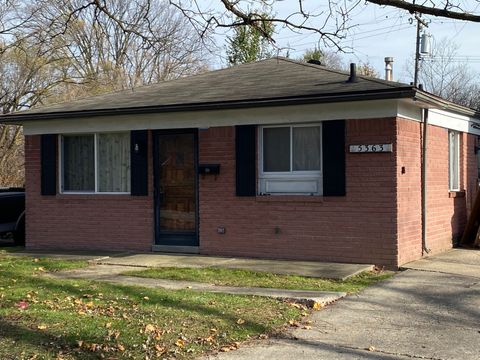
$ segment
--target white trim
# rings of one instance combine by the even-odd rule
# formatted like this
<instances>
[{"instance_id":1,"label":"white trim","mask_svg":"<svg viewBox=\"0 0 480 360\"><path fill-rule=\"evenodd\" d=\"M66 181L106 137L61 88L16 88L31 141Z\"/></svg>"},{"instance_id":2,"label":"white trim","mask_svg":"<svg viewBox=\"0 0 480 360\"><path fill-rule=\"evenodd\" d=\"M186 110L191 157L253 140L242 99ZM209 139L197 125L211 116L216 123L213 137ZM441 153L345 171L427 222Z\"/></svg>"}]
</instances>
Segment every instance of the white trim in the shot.
<instances>
[{"instance_id":1,"label":"white trim","mask_svg":"<svg viewBox=\"0 0 480 360\"><path fill-rule=\"evenodd\" d=\"M285 124L291 123L293 118L298 123L317 123L321 121L351 119L366 119L392 117L397 116L397 100L379 100L331 103L250 108L166 113L128 115L104 116L77 118L70 118L51 120L37 120L24 123L24 135L31 135L57 133L113 132L147 129L165 129L202 128L239 125L258 124L262 125Z\"/></svg>"},{"instance_id":2,"label":"white trim","mask_svg":"<svg viewBox=\"0 0 480 360\"><path fill-rule=\"evenodd\" d=\"M258 145L258 174L257 185L259 194L284 195L303 195L308 194L319 195L323 195L323 171L322 124L320 121L315 123L296 123L260 126L257 133L258 137L257 141ZM287 172L264 172L263 137L263 130L267 128L277 128L280 127L286 127L290 129L290 170ZM320 146L319 153L319 162L320 170L306 171L293 171L293 129L296 127L319 127ZM293 183L299 184L303 183L305 188L311 187L312 191L296 191ZM268 191L269 186L279 186L285 189L292 188L292 191Z\"/></svg>"},{"instance_id":3,"label":"white trim","mask_svg":"<svg viewBox=\"0 0 480 360\"><path fill-rule=\"evenodd\" d=\"M450 130L448 132L448 163L449 185L449 191L460 191L460 141L461 141L459 132ZM454 139L455 137L456 157L453 161L456 163L456 174L453 174L454 168L452 168L452 156L450 149L451 136L453 133ZM456 180L457 186L452 188L452 175L456 175Z\"/></svg>"},{"instance_id":4,"label":"white trim","mask_svg":"<svg viewBox=\"0 0 480 360\"><path fill-rule=\"evenodd\" d=\"M89 133L59 134L58 139L59 143L58 160L58 178L59 180L58 193L62 195L131 195L131 190L128 192L102 192L98 190L99 185L98 182L98 135L104 133L129 133L126 131L110 131L99 133L97 132L93 133ZM63 160L64 146L64 142L63 140L64 136L83 136L94 136L94 178L95 186L94 184L95 191L72 191L64 190L64 165Z\"/></svg>"}]
</instances>

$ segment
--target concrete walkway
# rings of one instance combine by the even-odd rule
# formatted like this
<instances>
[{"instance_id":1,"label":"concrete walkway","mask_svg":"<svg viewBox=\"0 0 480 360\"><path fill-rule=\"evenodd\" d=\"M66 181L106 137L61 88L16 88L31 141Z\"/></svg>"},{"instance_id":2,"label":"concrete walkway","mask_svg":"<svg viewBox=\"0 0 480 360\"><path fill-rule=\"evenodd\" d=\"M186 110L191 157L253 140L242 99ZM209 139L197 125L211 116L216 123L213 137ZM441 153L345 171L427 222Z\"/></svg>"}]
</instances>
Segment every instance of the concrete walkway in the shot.
<instances>
[{"instance_id":1,"label":"concrete walkway","mask_svg":"<svg viewBox=\"0 0 480 360\"><path fill-rule=\"evenodd\" d=\"M238 350L207 357L212 360L269 359L317 359L321 360L352 359L421 359L438 360L455 359L476 360L480 358L480 272L474 274L471 267L478 266L479 251L471 250L453 250L444 254L410 264L409 269L389 280L366 289L357 296L350 296L312 315L312 330L296 329L288 334L286 338L259 342L243 347Z\"/></svg>"},{"instance_id":2,"label":"concrete walkway","mask_svg":"<svg viewBox=\"0 0 480 360\"><path fill-rule=\"evenodd\" d=\"M278 289L251 287L216 286L212 284L189 281L181 281L162 279L141 278L137 277L120 275L123 273L132 270L132 266L106 265L92 265L86 268L48 274L45 276L61 279L80 279L100 281L124 285L128 285L141 286L151 288L161 288L171 290L182 290L186 289L198 291L204 291L218 293L224 293L238 295L251 295L275 298L281 300L288 300L303 304L312 308L316 303L322 307L346 296L346 293L340 292L311 291Z\"/></svg>"},{"instance_id":3,"label":"concrete walkway","mask_svg":"<svg viewBox=\"0 0 480 360\"><path fill-rule=\"evenodd\" d=\"M194 255L185 255L161 253L132 254L128 253L100 253L76 252L72 251L66 252L32 251L25 250L10 255L23 256L42 257L89 260L98 264L109 265L162 268L160 267L189 267L198 268L211 267L237 269L241 269L279 274L298 275L302 276L344 280L359 273L373 269L373 265L360 264L335 263L312 261L300 261L242 258L225 257Z\"/></svg>"}]
</instances>

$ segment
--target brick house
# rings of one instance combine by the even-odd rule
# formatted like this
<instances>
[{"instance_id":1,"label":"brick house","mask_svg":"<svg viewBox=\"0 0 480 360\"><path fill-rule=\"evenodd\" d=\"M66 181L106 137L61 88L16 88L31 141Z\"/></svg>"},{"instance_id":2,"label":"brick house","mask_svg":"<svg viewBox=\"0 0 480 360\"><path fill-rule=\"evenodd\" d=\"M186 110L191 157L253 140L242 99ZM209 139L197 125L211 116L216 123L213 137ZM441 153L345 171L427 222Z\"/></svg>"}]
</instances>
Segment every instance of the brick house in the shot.
<instances>
[{"instance_id":1,"label":"brick house","mask_svg":"<svg viewBox=\"0 0 480 360\"><path fill-rule=\"evenodd\" d=\"M188 252L217 255L371 263L392 268L422 257L427 249L433 253L449 249L462 232L477 188L477 162L475 154L480 127L480 117L472 110L455 104L408 85L328 69L323 66L276 58L131 90L93 97L2 116L0 122L24 125L26 181L26 247L32 249L81 249ZM426 166L421 165L425 151Z\"/></svg>"}]
</instances>

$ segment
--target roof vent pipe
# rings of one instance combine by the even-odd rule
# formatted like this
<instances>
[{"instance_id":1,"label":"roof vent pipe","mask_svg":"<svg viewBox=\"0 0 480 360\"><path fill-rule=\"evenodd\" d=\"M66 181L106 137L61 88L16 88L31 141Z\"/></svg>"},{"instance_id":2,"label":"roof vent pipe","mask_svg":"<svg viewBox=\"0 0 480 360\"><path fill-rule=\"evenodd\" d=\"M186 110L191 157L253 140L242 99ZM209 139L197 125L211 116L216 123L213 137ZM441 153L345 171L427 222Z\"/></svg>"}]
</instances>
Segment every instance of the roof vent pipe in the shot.
<instances>
[{"instance_id":1,"label":"roof vent pipe","mask_svg":"<svg viewBox=\"0 0 480 360\"><path fill-rule=\"evenodd\" d=\"M356 71L356 65L355 63L351 63L350 66L350 75L347 81L349 83L353 83L358 81Z\"/></svg>"},{"instance_id":2,"label":"roof vent pipe","mask_svg":"<svg viewBox=\"0 0 480 360\"><path fill-rule=\"evenodd\" d=\"M393 57L385 57L384 62L385 60L385 80L389 81L393 81L393 61L394 63Z\"/></svg>"}]
</instances>

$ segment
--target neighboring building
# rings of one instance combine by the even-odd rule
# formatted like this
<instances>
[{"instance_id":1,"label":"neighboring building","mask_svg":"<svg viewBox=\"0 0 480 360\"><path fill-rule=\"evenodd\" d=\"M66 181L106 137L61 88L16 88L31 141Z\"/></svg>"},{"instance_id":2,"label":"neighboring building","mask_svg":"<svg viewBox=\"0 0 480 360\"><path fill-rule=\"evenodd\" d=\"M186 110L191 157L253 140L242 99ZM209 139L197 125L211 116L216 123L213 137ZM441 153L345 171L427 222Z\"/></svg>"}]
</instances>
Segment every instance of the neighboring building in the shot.
<instances>
[{"instance_id":1,"label":"neighboring building","mask_svg":"<svg viewBox=\"0 0 480 360\"><path fill-rule=\"evenodd\" d=\"M331 70L322 66L275 58L158 84L2 116L0 122L24 125L26 166L26 247L32 249L65 249L199 252L200 254L371 263L392 268L421 257L425 246L434 253L449 249L462 232L477 189L477 167L475 151L480 130L480 118L473 110L454 104L408 85ZM423 124L427 116L425 238L422 247L422 175Z\"/></svg>"}]
</instances>

